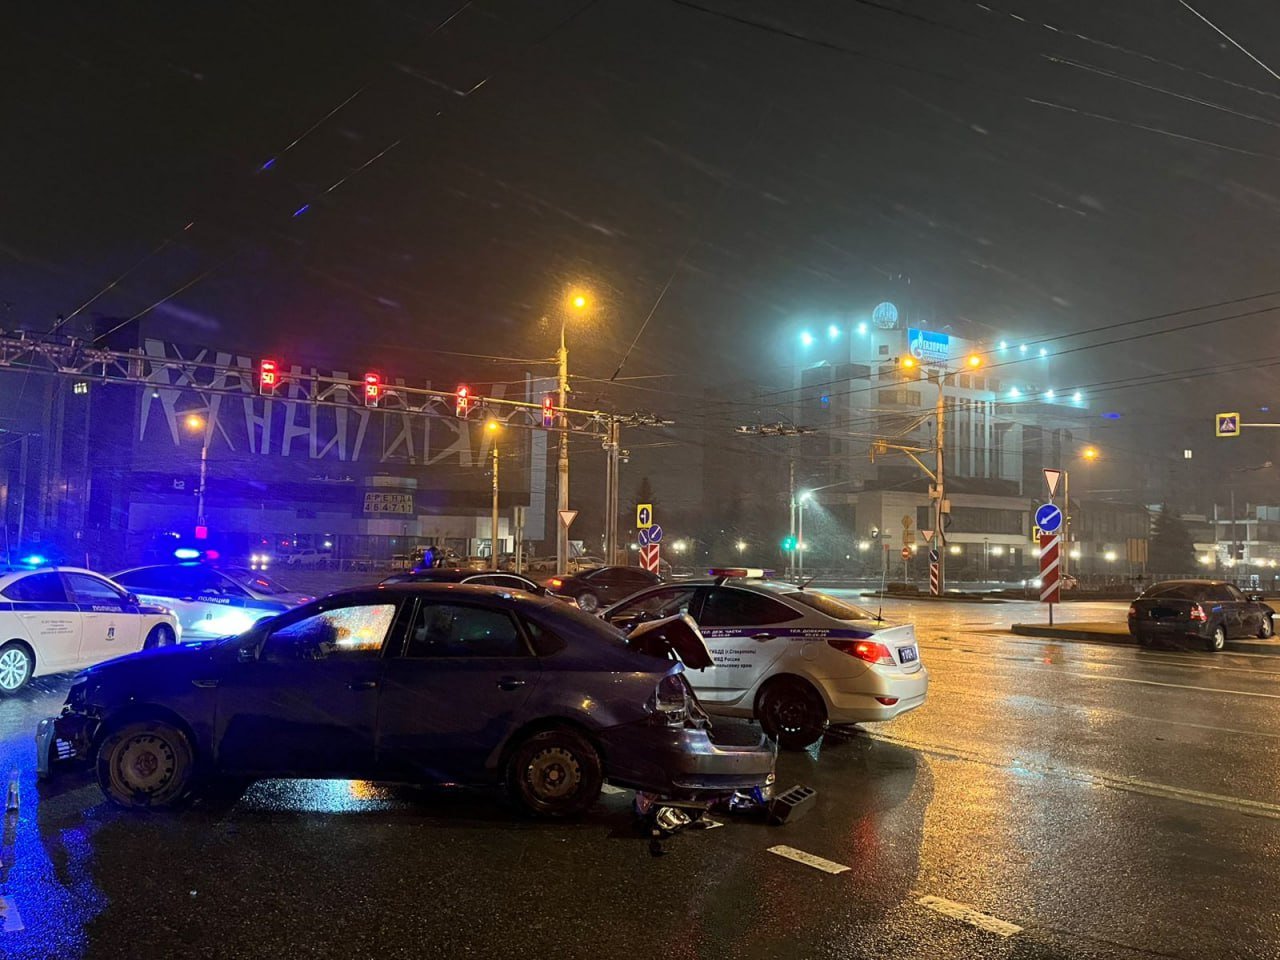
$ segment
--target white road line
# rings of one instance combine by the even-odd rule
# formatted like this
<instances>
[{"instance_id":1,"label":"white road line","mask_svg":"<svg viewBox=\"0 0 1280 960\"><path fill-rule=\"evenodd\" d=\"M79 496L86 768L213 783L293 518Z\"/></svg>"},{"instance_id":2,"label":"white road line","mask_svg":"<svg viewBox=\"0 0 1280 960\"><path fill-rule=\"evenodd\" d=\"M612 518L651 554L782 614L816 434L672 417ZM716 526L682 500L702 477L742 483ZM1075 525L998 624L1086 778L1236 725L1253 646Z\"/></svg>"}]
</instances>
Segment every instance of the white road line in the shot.
<instances>
[{"instance_id":1,"label":"white road line","mask_svg":"<svg viewBox=\"0 0 1280 960\"><path fill-rule=\"evenodd\" d=\"M848 866L837 863L786 845L774 845L766 850L777 855L814 868L830 874L838 874L852 869Z\"/></svg>"},{"instance_id":2,"label":"white road line","mask_svg":"<svg viewBox=\"0 0 1280 960\"><path fill-rule=\"evenodd\" d=\"M1126 666L1152 664L1186 669L1234 672L1258 676L1280 676L1280 670L1267 670L1242 666L1233 666L1206 662L1210 655L1189 654L1185 657L1175 659L1173 653L1169 652L1154 656L1144 652L1141 656L1136 656L1140 649L1136 647L1097 642L1094 646L1112 648L1121 653L1127 652L1133 655L1119 660L1102 660L1094 658L1071 658L1078 661L1107 666ZM980 658L993 656L992 651L965 646L943 646L920 642L919 646L926 651L932 650L962 653ZM1055 642L1047 639L1039 641L1011 640L1007 637L980 635L985 639L993 639L1005 643L1039 646ZM1226 657L1244 657L1276 659L1280 664L1280 658L1267 654L1238 653L1214 654L1213 660L1220 660Z\"/></svg>"},{"instance_id":3,"label":"white road line","mask_svg":"<svg viewBox=\"0 0 1280 960\"><path fill-rule=\"evenodd\" d=\"M1006 938L1010 937L1021 932L1023 928L1015 924L981 912L965 904L933 896L925 896L916 901L919 904L944 915Z\"/></svg>"},{"instance_id":4,"label":"white road line","mask_svg":"<svg viewBox=\"0 0 1280 960\"><path fill-rule=\"evenodd\" d=\"M1028 665L1032 660L1016 660L1012 658L992 656L988 660L1022 664L1019 668L1030 671L1051 673L1060 676L1067 676L1100 681L1120 682L1215 693L1280 700L1280 693L1269 693L1206 687L1195 685L1084 673ZM947 658L937 658L945 662Z\"/></svg>"},{"instance_id":5,"label":"white road line","mask_svg":"<svg viewBox=\"0 0 1280 960\"><path fill-rule=\"evenodd\" d=\"M15 900L11 897L0 897L0 933L21 932L24 928Z\"/></svg>"},{"instance_id":6,"label":"white road line","mask_svg":"<svg viewBox=\"0 0 1280 960\"><path fill-rule=\"evenodd\" d=\"M865 731L872 738L943 757L997 767L1016 768L1088 784L1099 786L1237 812L1280 819L1280 804L1276 804L1169 785L1115 774L1026 762L1013 758L990 757L962 748L912 741L883 734Z\"/></svg>"}]
</instances>

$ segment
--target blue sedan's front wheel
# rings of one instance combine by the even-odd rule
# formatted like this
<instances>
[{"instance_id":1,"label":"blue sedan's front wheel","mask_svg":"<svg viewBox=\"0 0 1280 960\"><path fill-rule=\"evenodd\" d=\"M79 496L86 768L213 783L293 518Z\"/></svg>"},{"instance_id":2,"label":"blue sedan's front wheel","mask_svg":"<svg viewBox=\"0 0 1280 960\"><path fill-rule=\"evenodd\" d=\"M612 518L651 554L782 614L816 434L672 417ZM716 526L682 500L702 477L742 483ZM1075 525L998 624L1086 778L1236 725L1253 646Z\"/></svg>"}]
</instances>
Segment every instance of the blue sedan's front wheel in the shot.
<instances>
[{"instance_id":1,"label":"blue sedan's front wheel","mask_svg":"<svg viewBox=\"0 0 1280 960\"><path fill-rule=\"evenodd\" d=\"M161 720L141 720L125 723L108 732L99 749L97 759L97 777L103 793L116 804L128 808L162 807L178 803L187 796L192 783L195 763L191 744L183 731Z\"/></svg>"},{"instance_id":2,"label":"blue sedan's front wheel","mask_svg":"<svg viewBox=\"0 0 1280 960\"><path fill-rule=\"evenodd\" d=\"M598 751L586 737L575 730L562 727L538 732L523 740L512 753L507 770L507 782L512 798L531 814L542 817L559 818L578 816L590 808L598 798L603 780L602 765Z\"/></svg>"}]
</instances>

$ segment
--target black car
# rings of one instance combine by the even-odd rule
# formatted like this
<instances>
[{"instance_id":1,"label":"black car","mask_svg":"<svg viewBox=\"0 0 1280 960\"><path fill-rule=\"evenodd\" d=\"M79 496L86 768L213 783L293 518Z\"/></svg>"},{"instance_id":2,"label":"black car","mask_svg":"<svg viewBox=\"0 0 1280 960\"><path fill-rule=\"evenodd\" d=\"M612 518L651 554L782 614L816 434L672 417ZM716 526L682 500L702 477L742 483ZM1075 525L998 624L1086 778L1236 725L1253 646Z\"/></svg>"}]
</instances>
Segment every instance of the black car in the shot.
<instances>
[{"instance_id":1,"label":"black car","mask_svg":"<svg viewBox=\"0 0 1280 960\"><path fill-rule=\"evenodd\" d=\"M518 589L540 597L548 592L545 587L522 575L496 570L477 570L450 568L423 568L408 572L394 574L381 581L383 585L406 583L460 583L481 586L494 586L509 589Z\"/></svg>"},{"instance_id":2,"label":"black car","mask_svg":"<svg viewBox=\"0 0 1280 960\"><path fill-rule=\"evenodd\" d=\"M451 584L398 584L338 592L255 626L237 638L125 657L91 668L75 680L60 716L42 721L37 732L38 764L46 773L55 757L75 756L95 761L99 784L108 798L125 807L164 806L181 800L202 783L219 778L337 777L418 782L504 783L517 802L539 816L578 815L594 802L604 780L665 797L707 801L771 782L775 754L766 741L750 747L720 747L675 655L694 668L710 665L710 654L696 627L679 619L631 643L615 628L557 601L494 588Z\"/></svg>"},{"instance_id":3,"label":"black car","mask_svg":"<svg viewBox=\"0 0 1280 960\"><path fill-rule=\"evenodd\" d=\"M1247 637L1268 638L1273 635L1273 609L1256 594L1245 595L1231 583L1213 580L1175 580L1156 583L1143 592L1130 606L1128 614L1129 633L1144 647L1161 640L1191 640L1203 643L1210 651L1221 651L1228 639Z\"/></svg>"},{"instance_id":4,"label":"black car","mask_svg":"<svg viewBox=\"0 0 1280 960\"><path fill-rule=\"evenodd\" d=\"M545 582L550 593L575 602L584 611L594 613L640 590L662 582L660 577L638 567L620 566L603 566L582 571L574 575L563 574L553 577Z\"/></svg>"}]
</instances>

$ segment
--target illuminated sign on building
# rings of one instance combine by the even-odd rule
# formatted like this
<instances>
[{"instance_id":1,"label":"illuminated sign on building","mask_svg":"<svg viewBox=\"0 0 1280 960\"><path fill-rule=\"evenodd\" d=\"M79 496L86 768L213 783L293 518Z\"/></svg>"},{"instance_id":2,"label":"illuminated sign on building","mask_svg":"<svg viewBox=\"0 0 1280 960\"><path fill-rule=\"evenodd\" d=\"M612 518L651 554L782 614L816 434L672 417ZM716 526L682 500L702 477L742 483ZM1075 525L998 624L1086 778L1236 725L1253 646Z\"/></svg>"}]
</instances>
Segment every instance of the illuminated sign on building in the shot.
<instances>
[{"instance_id":1,"label":"illuminated sign on building","mask_svg":"<svg viewBox=\"0 0 1280 960\"><path fill-rule=\"evenodd\" d=\"M400 514L411 515L415 514L413 493L405 493L371 492L364 493L364 513Z\"/></svg>"},{"instance_id":2,"label":"illuminated sign on building","mask_svg":"<svg viewBox=\"0 0 1280 960\"><path fill-rule=\"evenodd\" d=\"M913 328L908 328L908 349L911 355L924 362L945 362L949 357L949 348L950 340L947 334Z\"/></svg>"},{"instance_id":3,"label":"illuminated sign on building","mask_svg":"<svg viewBox=\"0 0 1280 960\"><path fill-rule=\"evenodd\" d=\"M898 323L899 313L895 304L886 301L880 303L873 309L871 317L873 325L882 329L895 329Z\"/></svg>"}]
</instances>

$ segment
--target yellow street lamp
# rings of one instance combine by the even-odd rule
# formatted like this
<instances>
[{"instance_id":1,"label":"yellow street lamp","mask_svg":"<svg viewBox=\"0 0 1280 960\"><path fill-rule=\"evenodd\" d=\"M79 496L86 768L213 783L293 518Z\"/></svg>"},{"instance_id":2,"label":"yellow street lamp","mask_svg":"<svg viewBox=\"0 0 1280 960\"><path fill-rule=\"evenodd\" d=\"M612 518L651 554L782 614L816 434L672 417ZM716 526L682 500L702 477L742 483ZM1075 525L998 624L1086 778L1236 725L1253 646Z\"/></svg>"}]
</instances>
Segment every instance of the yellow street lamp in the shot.
<instances>
[{"instance_id":1,"label":"yellow street lamp","mask_svg":"<svg viewBox=\"0 0 1280 960\"><path fill-rule=\"evenodd\" d=\"M1085 448L1082 452L1081 456L1087 461L1094 461L1098 459L1100 455L1098 450L1094 447L1090 446Z\"/></svg>"},{"instance_id":2,"label":"yellow street lamp","mask_svg":"<svg viewBox=\"0 0 1280 960\"><path fill-rule=\"evenodd\" d=\"M982 366L982 359L980 355L976 354L970 354L967 358L966 363L971 368L976 368Z\"/></svg>"},{"instance_id":3,"label":"yellow street lamp","mask_svg":"<svg viewBox=\"0 0 1280 960\"><path fill-rule=\"evenodd\" d=\"M486 422L485 431L493 437L492 448L492 494L491 517L491 546L490 557L494 570L498 568L499 494L499 451L497 439L497 434L502 425L499 421L491 419Z\"/></svg>"}]
</instances>

